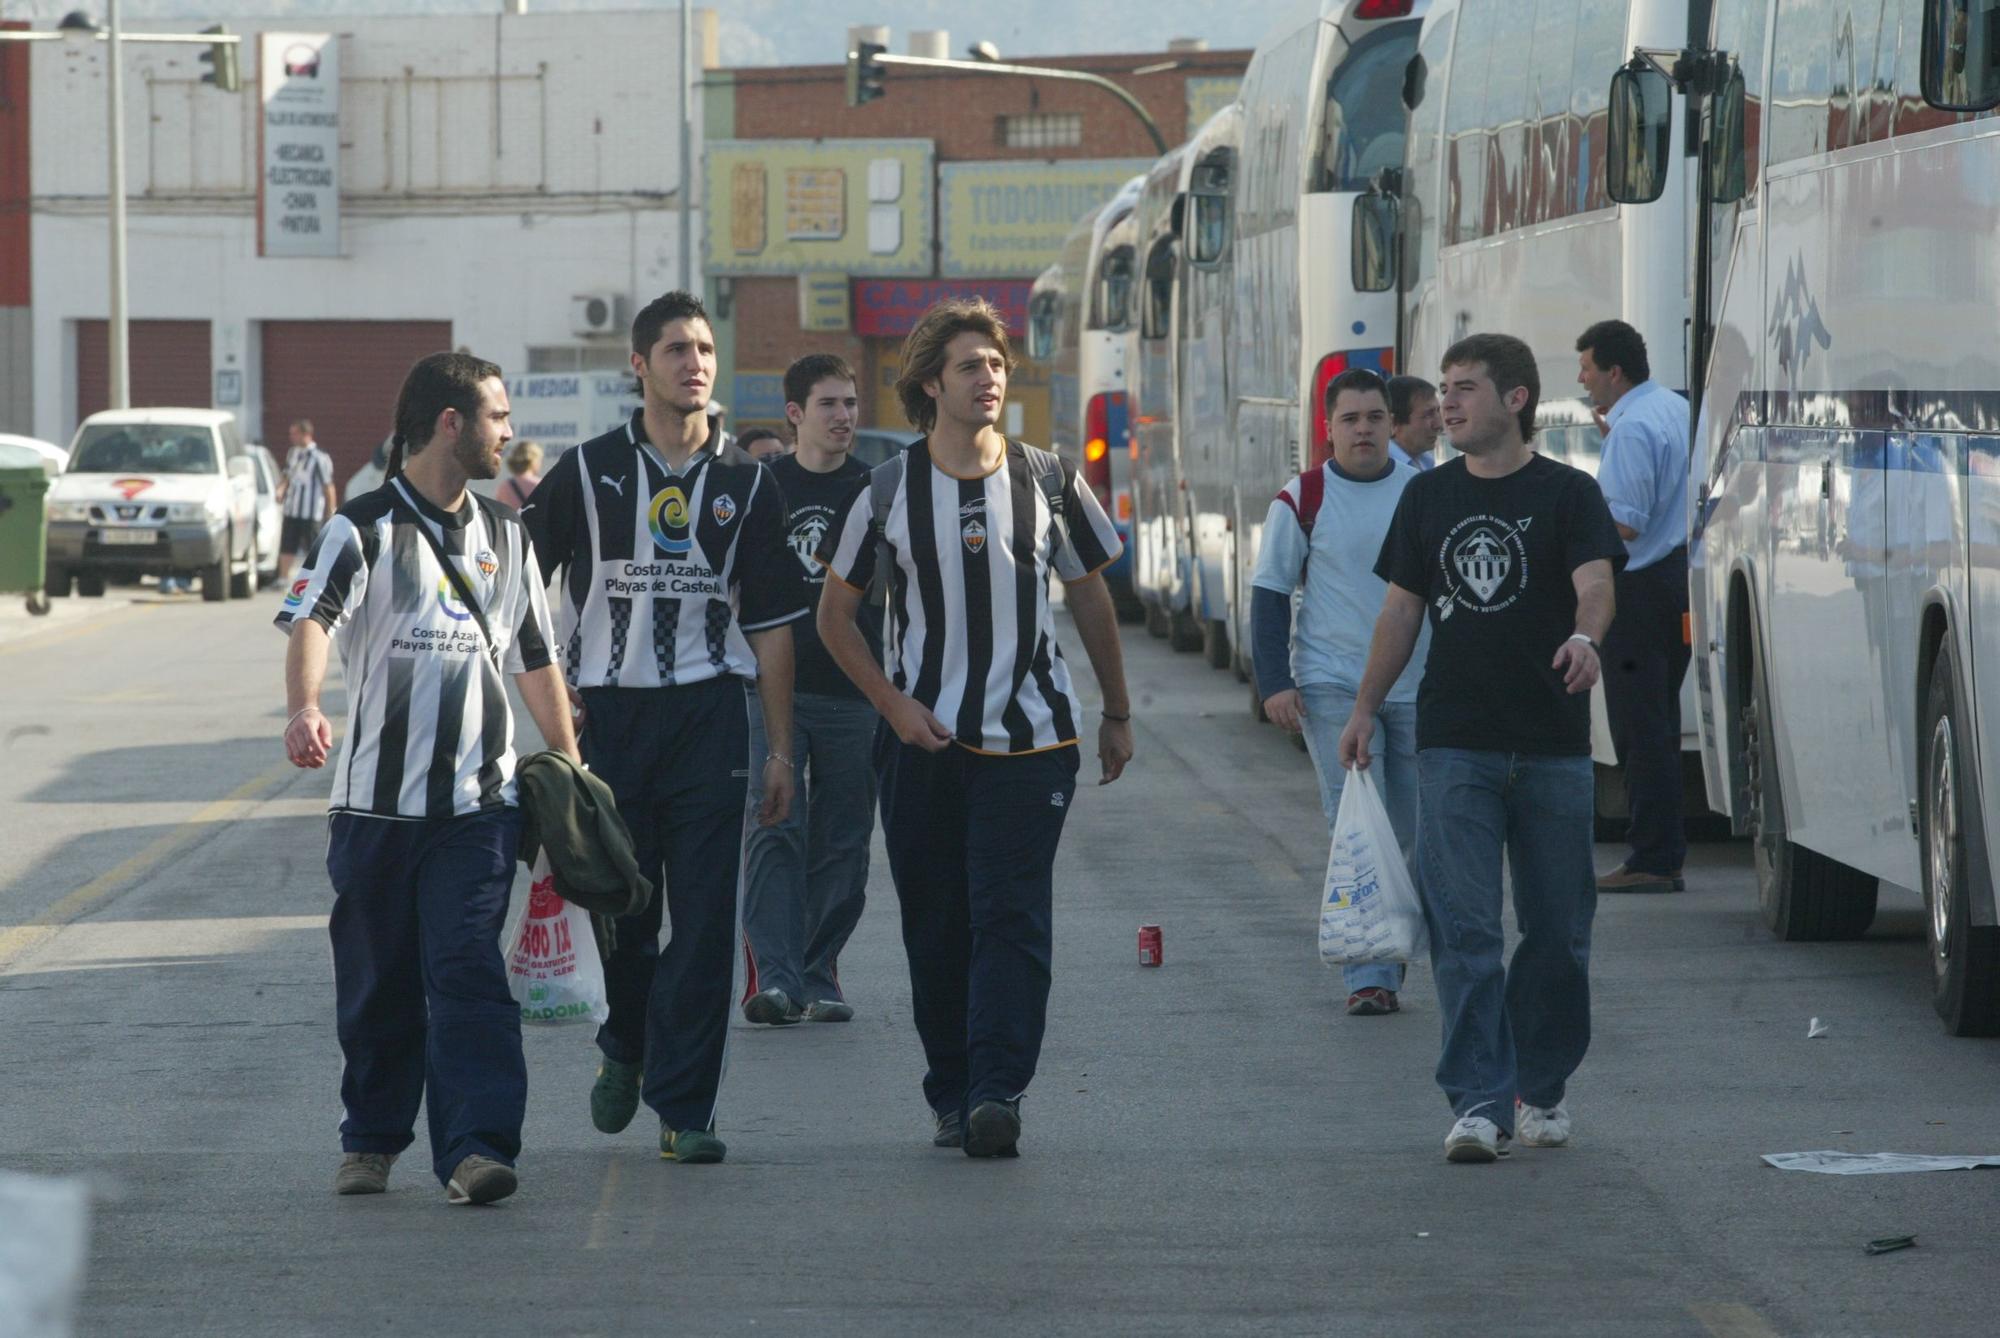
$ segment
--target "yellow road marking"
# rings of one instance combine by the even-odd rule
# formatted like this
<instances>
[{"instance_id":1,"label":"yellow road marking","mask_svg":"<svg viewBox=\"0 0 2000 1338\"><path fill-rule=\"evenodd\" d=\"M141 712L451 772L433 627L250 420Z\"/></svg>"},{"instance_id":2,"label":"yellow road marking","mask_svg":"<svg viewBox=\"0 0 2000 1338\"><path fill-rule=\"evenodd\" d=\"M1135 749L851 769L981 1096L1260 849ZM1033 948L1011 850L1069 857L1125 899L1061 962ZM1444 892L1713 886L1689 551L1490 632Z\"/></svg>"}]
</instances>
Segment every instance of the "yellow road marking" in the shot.
<instances>
[{"instance_id":1,"label":"yellow road marking","mask_svg":"<svg viewBox=\"0 0 2000 1338\"><path fill-rule=\"evenodd\" d=\"M1692 1303L1688 1310L1713 1338L1779 1338L1778 1333L1755 1309L1740 1303L1722 1302Z\"/></svg>"},{"instance_id":2,"label":"yellow road marking","mask_svg":"<svg viewBox=\"0 0 2000 1338\"><path fill-rule=\"evenodd\" d=\"M249 780L104 873L76 888L22 925L0 928L0 975L6 975L19 959L57 934L65 926L92 911L124 887L199 839L214 824L246 817L263 795L278 785L295 770L288 761Z\"/></svg>"},{"instance_id":3,"label":"yellow road marking","mask_svg":"<svg viewBox=\"0 0 2000 1338\"><path fill-rule=\"evenodd\" d=\"M592 1224L584 1249L597 1250L603 1247L619 1176L621 1162L614 1160L608 1165L600 1197L600 1202L593 1216Z\"/></svg>"},{"instance_id":4,"label":"yellow road marking","mask_svg":"<svg viewBox=\"0 0 2000 1338\"><path fill-rule=\"evenodd\" d=\"M17 638L0 644L0 657L32 649L37 649L69 641L123 622L131 616L149 611L160 606L151 604L134 604L92 618L88 621L66 628L29 632Z\"/></svg>"}]
</instances>

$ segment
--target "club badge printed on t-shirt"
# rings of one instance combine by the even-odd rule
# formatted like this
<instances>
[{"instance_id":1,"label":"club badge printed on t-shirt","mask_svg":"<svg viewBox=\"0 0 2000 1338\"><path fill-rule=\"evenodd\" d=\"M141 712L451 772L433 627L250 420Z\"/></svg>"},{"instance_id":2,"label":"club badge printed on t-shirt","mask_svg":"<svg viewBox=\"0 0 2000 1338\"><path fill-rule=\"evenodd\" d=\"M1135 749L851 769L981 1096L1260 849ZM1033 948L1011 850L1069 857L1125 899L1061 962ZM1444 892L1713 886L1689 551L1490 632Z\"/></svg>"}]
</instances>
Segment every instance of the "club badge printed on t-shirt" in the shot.
<instances>
[{"instance_id":1,"label":"club badge printed on t-shirt","mask_svg":"<svg viewBox=\"0 0 2000 1338\"><path fill-rule=\"evenodd\" d=\"M1511 521L1487 514L1475 514L1461 519L1451 527L1440 547L1441 593L1435 598L1439 620L1448 619L1459 606L1480 614L1501 613L1521 598L1529 588L1531 570L1525 540L1534 518L1530 515Z\"/></svg>"}]
</instances>

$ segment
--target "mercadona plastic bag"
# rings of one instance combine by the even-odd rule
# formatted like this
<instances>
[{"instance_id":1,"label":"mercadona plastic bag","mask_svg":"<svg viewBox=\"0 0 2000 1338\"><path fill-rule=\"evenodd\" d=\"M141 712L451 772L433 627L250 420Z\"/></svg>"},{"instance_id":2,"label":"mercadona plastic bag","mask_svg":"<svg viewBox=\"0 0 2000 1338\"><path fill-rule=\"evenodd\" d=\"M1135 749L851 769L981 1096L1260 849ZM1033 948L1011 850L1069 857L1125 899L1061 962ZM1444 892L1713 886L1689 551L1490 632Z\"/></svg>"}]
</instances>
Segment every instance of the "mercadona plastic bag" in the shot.
<instances>
[{"instance_id":1,"label":"mercadona plastic bag","mask_svg":"<svg viewBox=\"0 0 2000 1338\"><path fill-rule=\"evenodd\" d=\"M1319 928L1319 954L1327 965L1409 962L1428 950L1425 924L1414 884L1370 771L1348 771L1336 817L1324 885Z\"/></svg>"},{"instance_id":2,"label":"mercadona plastic bag","mask_svg":"<svg viewBox=\"0 0 2000 1338\"><path fill-rule=\"evenodd\" d=\"M577 1023L603 1024L609 1013L604 975L588 913L557 895L545 852L533 866L529 894L503 939L510 992L520 1007L523 1023L550 1025Z\"/></svg>"}]
</instances>

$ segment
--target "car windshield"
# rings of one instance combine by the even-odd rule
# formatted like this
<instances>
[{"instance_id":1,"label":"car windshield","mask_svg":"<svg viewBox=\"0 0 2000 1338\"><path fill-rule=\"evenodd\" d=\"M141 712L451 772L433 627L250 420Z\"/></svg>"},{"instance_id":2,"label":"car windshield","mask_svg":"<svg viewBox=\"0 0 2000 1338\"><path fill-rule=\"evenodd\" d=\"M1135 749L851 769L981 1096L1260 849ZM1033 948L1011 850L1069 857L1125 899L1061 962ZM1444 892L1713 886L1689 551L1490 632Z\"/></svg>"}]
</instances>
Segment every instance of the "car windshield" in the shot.
<instances>
[{"instance_id":1,"label":"car windshield","mask_svg":"<svg viewBox=\"0 0 2000 1338\"><path fill-rule=\"evenodd\" d=\"M206 428L167 424L104 424L87 426L76 447L68 473L216 474L218 470L212 436Z\"/></svg>"}]
</instances>

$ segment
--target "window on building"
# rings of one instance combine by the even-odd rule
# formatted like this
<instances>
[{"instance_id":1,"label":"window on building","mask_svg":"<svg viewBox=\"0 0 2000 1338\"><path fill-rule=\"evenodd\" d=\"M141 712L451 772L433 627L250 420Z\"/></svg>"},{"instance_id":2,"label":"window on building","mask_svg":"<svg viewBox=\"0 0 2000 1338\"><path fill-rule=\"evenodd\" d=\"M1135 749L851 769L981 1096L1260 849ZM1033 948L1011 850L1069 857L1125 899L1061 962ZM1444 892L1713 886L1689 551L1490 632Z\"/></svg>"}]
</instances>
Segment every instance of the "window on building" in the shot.
<instances>
[{"instance_id":1,"label":"window on building","mask_svg":"<svg viewBox=\"0 0 2000 1338\"><path fill-rule=\"evenodd\" d=\"M527 370L529 374L628 370L630 363L629 353L622 344L530 346L527 351Z\"/></svg>"},{"instance_id":2,"label":"window on building","mask_svg":"<svg viewBox=\"0 0 2000 1338\"><path fill-rule=\"evenodd\" d=\"M1072 148L1081 146L1083 118L1080 113L1035 113L998 116L997 141L1007 148Z\"/></svg>"}]
</instances>

